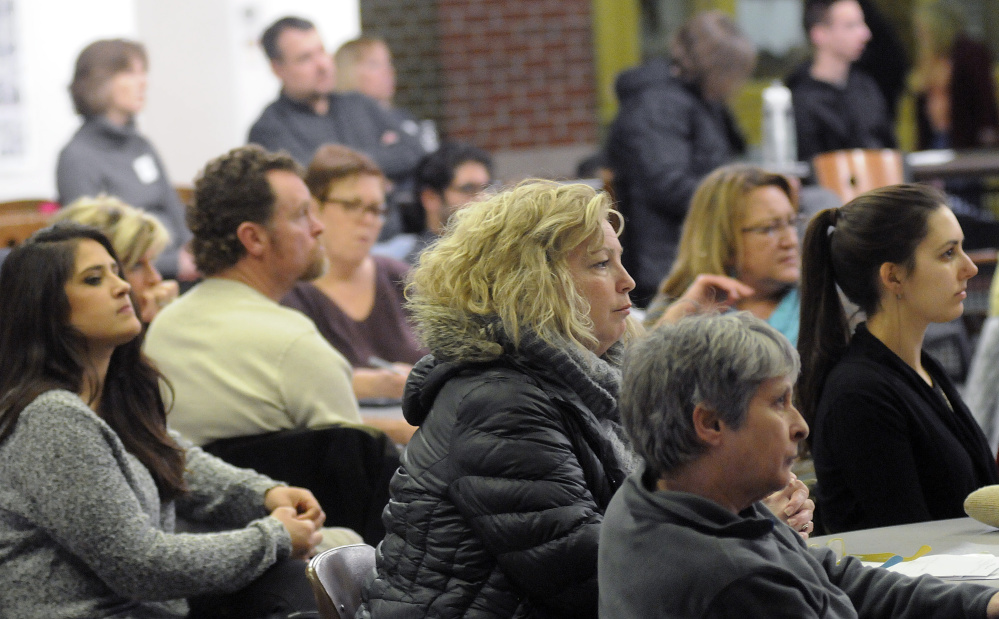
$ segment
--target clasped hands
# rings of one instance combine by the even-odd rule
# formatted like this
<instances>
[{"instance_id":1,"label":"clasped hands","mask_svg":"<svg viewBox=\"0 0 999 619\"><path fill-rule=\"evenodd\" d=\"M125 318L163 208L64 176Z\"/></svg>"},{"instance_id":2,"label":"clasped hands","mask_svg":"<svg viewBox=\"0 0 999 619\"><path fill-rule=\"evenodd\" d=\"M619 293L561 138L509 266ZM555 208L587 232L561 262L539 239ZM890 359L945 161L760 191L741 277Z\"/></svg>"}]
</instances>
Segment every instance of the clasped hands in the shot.
<instances>
[{"instance_id":1,"label":"clasped hands","mask_svg":"<svg viewBox=\"0 0 999 619\"><path fill-rule=\"evenodd\" d=\"M810 533L814 532L813 518L815 506L814 502L809 498L809 491L806 485L793 474L789 482L783 489L768 496L762 501L770 511L774 513L779 519L793 528L802 538L807 540Z\"/></svg>"},{"instance_id":2,"label":"clasped hands","mask_svg":"<svg viewBox=\"0 0 999 619\"><path fill-rule=\"evenodd\" d=\"M325 520L325 514L313 494L308 489L285 486L276 486L265 493L264 505L271 515L282 523L291 537L293 549L291 557L305 559L311 556L315 547L322 539L321 528Z\"/></svg>"}]
</instances>

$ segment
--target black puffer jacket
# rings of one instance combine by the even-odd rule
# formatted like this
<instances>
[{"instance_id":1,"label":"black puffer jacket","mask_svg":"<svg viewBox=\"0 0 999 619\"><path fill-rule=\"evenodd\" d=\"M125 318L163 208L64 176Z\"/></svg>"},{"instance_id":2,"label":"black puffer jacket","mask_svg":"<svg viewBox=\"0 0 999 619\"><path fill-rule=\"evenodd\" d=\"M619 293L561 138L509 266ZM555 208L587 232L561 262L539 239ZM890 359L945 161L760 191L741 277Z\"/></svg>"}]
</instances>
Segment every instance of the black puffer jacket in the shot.
<instances>
[{"instance_id":1,"label":"black puffer jacket","mask_svg":"<svg viewBox=\"0 0 999 619\"><path fill-rule=\"evenodd\" d=\"M626 476L600 418L616 417L614 398L583 397L569 385L571 373L561 372L553 364L507 354L494 362L480 364L438 363L429 355L414 368L407 385L404 409L408 421L421 427L409 445L391 487L391 499L384 516L387 534L377 551L377 578L365 591L366 604L357 617L597 617L597 549L600 525L610 498Z\"/></svg>"},{"instance_id":2,"label":"black puffer jacket","mask_svg":"<svg viewBox=\"0 0 999 619\"><path fill-rule=\"evenodd\" d=\"M745 143L730 113L724 105L703 100L697 87L681 81L673 75L668 60L655 58L636 68L623 73L617 78L616 89L621 107L608 135L607 156L614 173L614 185L618 206L627 222L622 239L624 265L637 283L631 299L643 307L649 302L674 261L683 221L695 189L704 176L723 164L729 163L745 149Z\"/></svg>"}]
</instances>

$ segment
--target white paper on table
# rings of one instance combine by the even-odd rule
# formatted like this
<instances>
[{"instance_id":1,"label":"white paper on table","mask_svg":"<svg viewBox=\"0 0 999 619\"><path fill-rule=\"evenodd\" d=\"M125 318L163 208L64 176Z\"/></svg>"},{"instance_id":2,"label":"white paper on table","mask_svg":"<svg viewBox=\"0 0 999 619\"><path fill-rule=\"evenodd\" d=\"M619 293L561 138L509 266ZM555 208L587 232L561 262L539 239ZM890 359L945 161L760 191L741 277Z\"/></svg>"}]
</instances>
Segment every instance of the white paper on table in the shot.
<instances>
[{"instance_id":1,"label":"white paper on table","mask_svg":"<svg viewBox=\"0 0 999 619\"><path fill-rule=\"evenodd\" d=\"M934 150L916 151L906 155L906 159L909 165L914 167L940 165L947 163L955 159L957 153L952 149L936 149Z\"/></svg>"},{"instance_id":2,"label":"white paper on table","mask_svg":"<svg viewBox=\"0 0 999 619\"><path fill-rule=\"evenodd\" d=\"M912 561L905 561L885 569L913 577L927 574L942 578L959 580L964 579L980 580L999 579L999 558L990 554L979 554L949 555L944 554L924 556Z\"/></svg>"}]
</instances>

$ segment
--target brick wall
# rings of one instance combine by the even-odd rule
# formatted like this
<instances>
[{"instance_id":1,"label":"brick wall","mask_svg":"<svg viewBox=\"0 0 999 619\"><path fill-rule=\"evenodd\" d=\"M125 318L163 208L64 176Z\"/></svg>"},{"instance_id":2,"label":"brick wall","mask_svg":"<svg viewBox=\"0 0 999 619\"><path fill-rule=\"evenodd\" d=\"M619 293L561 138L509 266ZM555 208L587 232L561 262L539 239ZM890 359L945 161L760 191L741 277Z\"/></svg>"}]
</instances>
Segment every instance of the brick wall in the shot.
<instances>
[{"instance_id":1,"label":"brick wall","mask_svg":"<svg viewBox=\"0 0 999 619\"><path fill-rule=\"evenodd\" d=\"M419 118L433 119L440 125L444 117L438 25L436 0L361 0L361 24L364 35L383 37L393 53L397 76L396 104L411 111Z\"/></svg>"},{"instance_id":2,"label":"brick wall","mask_svg":"<svg viewBox=\"0 0 999 619\"><path fill-rule=\"evenodd\" d=\"M445 92L444 106L446 130L451 137L471 142L492 150L519 149L541 146L555 146L594 142L596 138L596 121L592 41L590 25L590 0L506 0L502 1L438 0L441 58Z\"/></svg>"},{"instance_id":3,"label":"brick wall","mask_svg":"<svg viewBox=\"0 0 999 619\"><path fill-rule=\"evenodd\" d=\"M597 142L597 121L594 86L593 49L589 0L361 0L361 15L364 32L386 38L396 58L399 88L398 103L424 117L434 118L446 138L468 141L493 152L591 144Z\"/></svg>"}]
</instances>

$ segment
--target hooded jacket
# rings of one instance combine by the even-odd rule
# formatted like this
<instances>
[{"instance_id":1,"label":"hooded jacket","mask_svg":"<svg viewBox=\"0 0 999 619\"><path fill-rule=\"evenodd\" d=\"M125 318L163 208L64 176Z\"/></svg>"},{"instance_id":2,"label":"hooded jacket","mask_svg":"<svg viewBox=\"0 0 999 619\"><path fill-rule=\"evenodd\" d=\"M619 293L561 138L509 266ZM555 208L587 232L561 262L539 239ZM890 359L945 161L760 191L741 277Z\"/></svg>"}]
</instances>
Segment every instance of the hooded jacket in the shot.
<instances>
[{"instance_id":1,"label":"hooded jacket","mask_svg":"<svg viewBox=\"0 0 999 619\"><path fill-rule=\"evenodd\" d=\"M604 510L626 475L605 428L609 419L616 419L615 393L580 386L579 376L557 362L557 353L547 358L523 353L523 349L483 363L441 362L429 355L415 366L408 381L403 406L407 420L420 428L402 456L402 465L391 483L391 499L384 515L387 534L377 551L377 577L364 591L365 603L357 617L596 617L597 607L597 543Z\"/></svg>"},{"instance_id":2,"label":"hooded jacket","mask_svg":"<svg viewBox=\"0 0 999 619\"><path fill-rule=\"evenodd\" d=\"M674 76L668 59L656 58L619 76L615 86L621 107L608 136L607 153L614 176L615 196L627 222L622 238L624 265L637 282L631 297L644 307L670 268L675 257L683 221L695 189L704 176L719 166L730 162L745 149L745 143L731 115L724 105L704 100L696 86L684 82Z\"/></svg>"}]
</instances>

